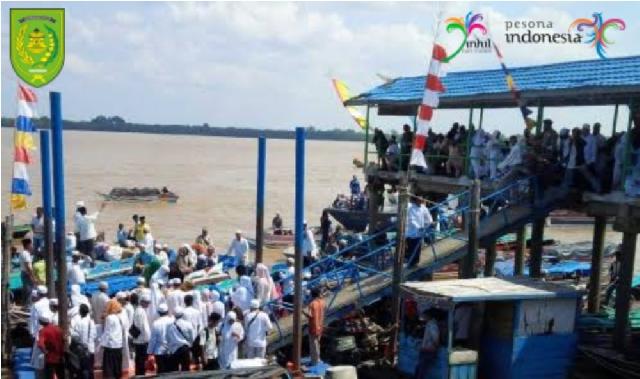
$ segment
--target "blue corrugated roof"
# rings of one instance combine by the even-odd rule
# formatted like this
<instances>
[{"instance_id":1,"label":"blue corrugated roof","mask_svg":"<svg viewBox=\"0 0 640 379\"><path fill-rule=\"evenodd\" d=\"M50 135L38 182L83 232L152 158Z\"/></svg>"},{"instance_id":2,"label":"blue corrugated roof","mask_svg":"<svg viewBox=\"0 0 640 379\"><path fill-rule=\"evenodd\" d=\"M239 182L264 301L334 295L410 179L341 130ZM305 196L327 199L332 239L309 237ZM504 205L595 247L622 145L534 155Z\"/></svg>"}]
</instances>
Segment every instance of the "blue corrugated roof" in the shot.
<instances>
[{"instance_id":1,"label":"blue corrugated roof","mask_svg":"<svg viewBox=\"0 0 640 379\"><path fill-rule=\"evenodd\" d=\"M611 94L615 93L626 96L630 94L636 96L640 94L640 56L629 57L576 61L534 66L511 68L510 70L520 91L525 99L542 99L556 97L570 93L575 99L563 99L561 103L573 102L580 106L586 99L579 99L580 94L590 98L590 102L601 104L612 104ZM505 103L510 97L503 71L499 69L448 73L442 80L447 91L441 95L441 107L468 106L459 102L467 102L472 98L481 101L485 98L496 106L514 106ZM353 105L376 104L416 104L421 101L425 80L424 76L399 77L392 82L376 87L355 97L346 103Z\"/></svg>"}]
</instances>

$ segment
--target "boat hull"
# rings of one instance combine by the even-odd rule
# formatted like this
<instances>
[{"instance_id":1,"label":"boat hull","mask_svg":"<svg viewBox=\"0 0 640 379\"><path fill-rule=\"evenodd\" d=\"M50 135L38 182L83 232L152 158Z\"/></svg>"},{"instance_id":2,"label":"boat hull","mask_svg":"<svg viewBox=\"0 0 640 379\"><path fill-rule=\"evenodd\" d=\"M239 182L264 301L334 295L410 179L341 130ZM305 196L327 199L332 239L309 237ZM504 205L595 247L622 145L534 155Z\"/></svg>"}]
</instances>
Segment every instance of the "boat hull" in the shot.
<instances>
[{"instance_id":1,"label":"boat hull","mask_svg":"<svg viewBox=\"0 0 640 379\"><path fill-rule=\"evenodd\" d=\"M331 216L346 229L355 232L361 232L365 231L369 222L369 214L368 210L356 210L342 209L330 207L325 209L329 214ZM380 218L380 223L385 224L391 222L391 218L398 215L394 212L383 212L378 214Z\"/></svg>"}]
</instances>

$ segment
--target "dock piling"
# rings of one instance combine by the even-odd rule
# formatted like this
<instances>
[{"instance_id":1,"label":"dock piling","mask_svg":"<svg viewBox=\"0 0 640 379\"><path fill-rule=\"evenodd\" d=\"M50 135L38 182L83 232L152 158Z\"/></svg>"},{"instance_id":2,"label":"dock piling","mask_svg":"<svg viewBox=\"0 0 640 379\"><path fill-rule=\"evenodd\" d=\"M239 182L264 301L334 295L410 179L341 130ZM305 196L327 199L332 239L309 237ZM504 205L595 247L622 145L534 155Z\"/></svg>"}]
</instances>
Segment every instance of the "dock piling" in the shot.
<instances>
[{"instance_id":1,"label":"dock piling","mask_svg":"<svg viewBox=\"0 0 640 379\"><path fill-rule=\"evenodd\" d=\"M44 213L44 245L46 268L46 285L48 290L49 296L55 296L55 292L54 271L55 263L53 247L53 230L51 221L52 215L51 161L50 148L50 130L39 130L40 138L41 165L42 183L42 201Z\"/></svg>"},{"instance_id":2,"label":"dock piling","mask_svg":"<svg viewBox=\"0 0 640 379\"><path fill-rule=\"evenodd\" d=\"M55 220L56 224L55 231L55 258L57 261L57 289L56 294L59 299L59 325L66 335L68 332L68 317L67 286L67 267L65 245L66 234L65 223L65 198L64 175L64 165L63 128L61 108L61 94L58 92L50 92L51 125L52 137L53 179L55 207Z\"/></svg>"},{"instance_id":3,"label":"dock piling","mask_svg":"<svg viewBox=\"0 0 640 379\"><path fill-rule=\"evenodd\" d=\"M496 243L495 239L488 244L485 250L485 260L484 273L484 277L489 277L495 275L495 270L494 270L497 254Z\"/></svg>"},{"instance_id":4,"label":"dock piling","mask_svg":"<svg viewBox=\"0 0 640 379\"><path fill-rule=\"evenodd\" d=\"M624 232L622 243L622 255L621 270L616 291L615 316L615 324L613 334L613 343L615 348L619 351L625 351L628 345L627 337L629 330L629 317L632 279L634 270L635 252L637 236L637 232Z\"/></svg>"},{"instance_id":5,"label":"dock piling","mask_svg":"<svg viewBox=\"0 0 640 379\"><path fill-rule=\"evenodd\" d=\"M514 260L514 276L519 276L523 275L524 271L525 256L526 242L526 224L525 226L519 227L516 232L516 248Z\"/></svg>"},{"instance_id":6,"label":"dock piling","mask_svg":"<svg viewBox=\"0 0 640 379\"><path fill-rule=\"evenodd\" d=\"M467 220L468 246L468 252L462 261L462 271L461 269L462 278L475 278L476 276L475 267L477 260L479 246L478 231L480 207L481 185L480 179L474 179L470 191L470 203Z\"/></svg>"},{"instance_id":7,"label":"dock piling","mask_svg":"<svg viewBox=\"0 0 640 379\"><path fill-rule=\"evenodd\" d=\"M603 256L607 218L603 216L596 216L594 219L594 223L593 242L592 253L591 270L589 283L588 306L588 313L597 313L600 308L600 302L601 298L600 294L602 281L601 278L603 262Z\"/></svg>"},{"instance_id":8,"label":"dock piling","mask_svg":"<svg viewBox=\"0 0 640 379\"><path fill-rule=\"evenodd\" d=\"M538 219L533 221L532 226L531 242L530 257L530 276L534 278L542 278L542 263L543 241L545 221L544 217Z\"/></svg>"},{"instance_id":9,"label":"dock piling","mask_svg":"<svg viewBox=\"0 0 640 379\"><path fill-rule=\"evenodd\" d=\"M256 255L255 259L256 263L262 263L263 259L264 231L264 214L265 192L266 162L266 139L263 135L258 138L258 155L257 186L256 213Z\"/></svg>"},{"instance_id":10,"label":"dock piling","mask_svg":"<svg viewBox=\"0 0 640 379\"><path fill-rule=\"evenodd\" d=\"M303 259L304 207L305 144L305 131L303 127L296 127L295 166L295 263L294 286L294 302L293 325L293 356L294 372L299 372L301 365L302 337L302 318L303 296L302 288L303 270Z\"/></svg>"},{"instance_id":11,"label":"dock piling","mask_svg":"<svg viewBox=\"0 0 640 379\"><path fill-rule=\"evenodd\" d=\"M396 249L394 257L393 275L392 282L392 314L394 327L391 342L391 346L389 350L391 362L394 362L397 350L399 332L398 327L400 324L401 306L400 287L402 280L404 263L405 249L405 233L406 225L408 200L409 198L407 185L408 186L407 176L403 174L399 187L397 234L397 238Z\"/></svg>"}]
</instances>

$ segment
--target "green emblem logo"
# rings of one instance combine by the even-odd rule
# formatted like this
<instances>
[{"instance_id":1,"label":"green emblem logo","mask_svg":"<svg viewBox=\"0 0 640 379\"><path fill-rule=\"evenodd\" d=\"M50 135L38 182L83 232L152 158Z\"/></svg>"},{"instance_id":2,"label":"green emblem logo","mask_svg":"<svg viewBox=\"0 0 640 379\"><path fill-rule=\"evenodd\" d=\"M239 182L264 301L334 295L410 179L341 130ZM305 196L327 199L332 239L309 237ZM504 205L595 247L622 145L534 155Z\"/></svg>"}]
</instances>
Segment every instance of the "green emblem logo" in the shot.
<instances>
[{"instance_id":1,"label":"green emblem logo","mask_svg":"<svg viewBox=\"0 0 640 379\"><path fill-rule=\"evenodd\" d=\"M64 9L10 9L10 57L12 65L18 77L28 84L35 87L41 87L51 82L60 72L64 64L64 35L65 31L64 18Z\"/></svg>"}]
</instances>

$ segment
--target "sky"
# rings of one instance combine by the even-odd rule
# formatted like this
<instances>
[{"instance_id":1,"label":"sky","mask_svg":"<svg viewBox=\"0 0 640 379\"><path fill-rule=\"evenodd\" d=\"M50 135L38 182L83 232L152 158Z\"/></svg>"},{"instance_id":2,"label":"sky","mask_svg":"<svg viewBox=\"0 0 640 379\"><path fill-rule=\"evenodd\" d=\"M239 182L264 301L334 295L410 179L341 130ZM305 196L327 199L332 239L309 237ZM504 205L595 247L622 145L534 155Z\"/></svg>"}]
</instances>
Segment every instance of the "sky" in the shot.
<instances>
[{"instance_id":1,"label":"sky","mask_svg":"<svg viewBox=\"0 0 640 379\"><path fill-rule=\"evenodd\" d=\"M15 111L15 88L17 79L10 64L8 16L10 7L62 7L66 9L66 52L64 69L54 81L39 92L43 100L48 90L62 92L64 118L75 120L89 120L98 115L118 115L131 122L145 123L226 126L277 129L291 129L297 126L313 126L321 129L358 128L337 99L330 82L332 76L344 80L355 95L382 83L377 73L390 77L422 75L426 72L438 13L444 18L464 16L469 11L482 13L493 36L501 45L506 64L512 67L597 58L595 50L586 44L554 45L533 48L529 45L505 44L504 39L506 21L552 21L553 29L543 31L565 33L574 19L602 12L605 18L623 18L626 23L626 31L610 31L608 37L614 42L607 52L610 57L640 55L640 45L635 39L640 33L640 3L590 2L495 2L400 3L392 2L311 3L147 2L3 2L1 12L2 116L12 116ZM545 109L545 117L553 118L558 126L576 126L586 122L601 121L605 132L613 119L613 106ZM495 54L462 54L446 67L447 72L499 68ZM485 110L483 124L490 129L517 131L522 123L516 110ZM441 110L436 113L435 130L446 130L453 121L468 122L468 112L463 110ZM387 131L398 130L407 118L372 116L372 124ZM460 36L440 31L441 40L451 50ZM47 103L40 101L40 114L47 115ZM625 120L627 109L621 109L621 120Z\"/></svg>"}]
</instances>

